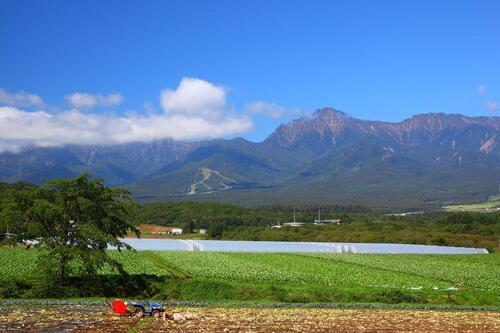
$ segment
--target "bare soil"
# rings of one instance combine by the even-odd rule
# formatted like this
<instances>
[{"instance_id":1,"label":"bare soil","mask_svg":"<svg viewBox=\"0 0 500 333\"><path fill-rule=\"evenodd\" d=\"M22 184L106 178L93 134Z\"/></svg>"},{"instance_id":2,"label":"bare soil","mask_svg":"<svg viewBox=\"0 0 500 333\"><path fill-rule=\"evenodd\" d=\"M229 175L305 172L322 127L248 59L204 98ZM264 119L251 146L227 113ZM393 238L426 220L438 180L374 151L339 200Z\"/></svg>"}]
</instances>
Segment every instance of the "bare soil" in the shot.
<instances>
[{"instance_id":1,"label":"bare soil","mask_svg":"<svg viewBox=\"0 0 500 333\"><path fill-rule=\"evenodd\" d=\"M277 333L292 332L500 332L500 312L438 311L332 309L286 309L264 308L199 308L177 307L167 311L171 314L175 313L195 319L182 321L166 321L149 318L132 318L122 317L111 314L107 308L102 306L72 306L35 306L31 307L9 306L0 307L0 332L260 332L273 332Z\"/></svg>"}]
</instances>

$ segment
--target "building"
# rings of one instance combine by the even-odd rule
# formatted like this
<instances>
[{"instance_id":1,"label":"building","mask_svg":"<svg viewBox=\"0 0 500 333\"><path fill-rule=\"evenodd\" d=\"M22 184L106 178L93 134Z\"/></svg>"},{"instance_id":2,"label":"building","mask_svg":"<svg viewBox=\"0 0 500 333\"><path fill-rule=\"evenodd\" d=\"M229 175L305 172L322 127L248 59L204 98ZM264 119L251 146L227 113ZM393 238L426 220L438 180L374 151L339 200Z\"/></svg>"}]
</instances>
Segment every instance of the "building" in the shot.
<instances>
[{"instance_id":1,"label":"building","mask_svg":"<svg viewBox=\"0 0 500 333\"><path fill-rule=\"evenodd\" d=\"M168 232L168 234L177 235L178 235L182 234L183 230L182 228L171 228Z\"/></svg>"},{"instance_id":2,"label":"building","mask_svg":"<svg viewBox=\"0 0 500 333\"><path fill-rule=\"evenodd\" d=\"M182 234L183 230L182 228L167 226L152 225L146 224L142 224L138 226L138 228L143 235L170 235L175 235Z\"/></svg>"},{"instance_id":3,"label":"building","mask_svg":"<svg viewBox=\"0 0 500 333\"><path fill-rule=\"evenodd\" d=\"M324 220L319 219L315 219L314 223L315 225L332 224L337 224L337 225L342 223L340 219L322 219Z\"/></svg>"},{"instance_id":4,"label":"building","mask_svg":"<svg viewBox=\"0 0 500 333\"><path fill-rule=\"evenodd\" d=\"M207 232L207 230L205 229L199 229L198 233L201 234L206 234Z\"/></svg>"},{"instance_id":5,"label":"building","mask_svg":"<svg viewBox=\"0 0 500 333\"><path fill-rule=\"evenodd\" d=\"M318 217L314 222L315 225L332 224L337 224L337 225L342 223L340 219L321 219L321 212L319 207L318 209Z\"/></svg>"},{"instance_id":6,"label":"building","mask_svg":"<svg viewBox=\"0 0 500 333\"><path fill-rule=\"evenodd\" d=\"M306 223L302 222L298 222L294 221L293 222L283 223L283 226L298 227L300 227L304 225Z\"/></svg>"}]
</instances>

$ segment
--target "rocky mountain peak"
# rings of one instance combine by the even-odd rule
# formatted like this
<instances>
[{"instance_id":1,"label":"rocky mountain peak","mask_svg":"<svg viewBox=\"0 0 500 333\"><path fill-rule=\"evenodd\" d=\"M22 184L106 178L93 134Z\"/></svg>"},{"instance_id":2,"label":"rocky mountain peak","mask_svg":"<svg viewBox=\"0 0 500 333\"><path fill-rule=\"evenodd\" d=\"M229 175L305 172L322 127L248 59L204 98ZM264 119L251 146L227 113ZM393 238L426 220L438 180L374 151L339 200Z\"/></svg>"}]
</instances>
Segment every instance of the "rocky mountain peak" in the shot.
<instances>
[{"instance_id":1,"label":"rocky mountain peak","mask_svg":"<svg viewBox=\"0 0 500 333\"><path fill-rule=\"evenodd\" d=\"M454 140L455 135L464 136L460 132L472 130L474 127L489 131L483 140L488 139L500 130L500 117L470 117L458 114L432 113L416 115L400 122L369 121L353 118L341 111L331 108L324 108L318 110L311 116L294 120L280 127L264 141L281 147L290 147L300 145L305 145L314 148L316 144L323 146L334 145L345 137L359 137L368 135L401 144L420 144L436 138Z\"/></svg>"},{"instance_id":2,"label":"rocky mountain peak","mask_svg":"<svg viewBox=\"0 0 500 333\"><path fill-rule=\"evenodd\" d=\"M312 114L316 117L323 118L339 117L344 118L350 118L350 116L344 112L330 107L324 107L326 108L319 109Z\"/></svg>"}]
</instances>

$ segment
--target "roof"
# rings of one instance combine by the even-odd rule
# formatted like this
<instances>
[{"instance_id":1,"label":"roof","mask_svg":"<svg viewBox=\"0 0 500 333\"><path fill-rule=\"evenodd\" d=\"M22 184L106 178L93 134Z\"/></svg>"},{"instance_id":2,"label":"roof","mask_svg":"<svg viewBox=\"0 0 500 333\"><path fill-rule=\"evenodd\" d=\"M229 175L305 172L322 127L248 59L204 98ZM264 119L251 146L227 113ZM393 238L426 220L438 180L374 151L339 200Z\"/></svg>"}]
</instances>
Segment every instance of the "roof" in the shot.
<instances>
[{"instance_id":1,"label":"roof","mask_svg":"<svg viewBox=\"0 0 500 333\"><path fill-rule=\"evenodd\" d=\"M182 229L178 227L166 226L152 225L146 224L142 224L138 226L138 229L142 232L168 232L174 230L178 230L178 229L182 230Z\"/></svg>"}]
</instances>

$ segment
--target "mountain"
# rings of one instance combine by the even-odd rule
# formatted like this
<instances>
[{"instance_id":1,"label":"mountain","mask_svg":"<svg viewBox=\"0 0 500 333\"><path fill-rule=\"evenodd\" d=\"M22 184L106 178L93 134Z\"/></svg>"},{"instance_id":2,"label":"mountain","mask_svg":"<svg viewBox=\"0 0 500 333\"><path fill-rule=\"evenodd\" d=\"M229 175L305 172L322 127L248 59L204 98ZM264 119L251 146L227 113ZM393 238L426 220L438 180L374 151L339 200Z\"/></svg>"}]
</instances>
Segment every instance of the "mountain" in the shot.
<instances>
[{"instance_id":1,"label":"mountain","mask_svg":"<svg viewBox=\"0 0 500 333\"><path fill-rule=\"evenodd\" d=\"M70 145L62 147L52 147L48 148L32 147L27 148L18 153L0 153L0 180L12 182L23 180L39 184L45 179L70 177L85 172L104 178L109 185L122 185L140 179L157 170L170 162L184 158L187 154L201 143L188 143L169 140L162 140L149 143L136 143L108 146L86 146Z\"/></svg>"},{"instance_id":2,"label":"mountain","mask_svg":"<svg viewBox=\"0 0 500 333\"><path fill-rule=\"evenodd\" d=\"M292 152L274 146L250 142L241 138L236 138L231 140L214 140L201 145L186 155L186 157L170 163L141 180L129 186L132 191L137 197L148 198L152 195L161 197L190 195L192 199L194 194L206 194L216 192L213 188L224 189L244 189L248 190L268 188L272 181L287 173L291 169L300 166L303 162L301 158ZM212 184L208 186L201 186L208 183ZM208 179L204 179L208 172Z\"/></svg>"},{"instance_id":3,"label":"mountain","mask_svg":"<svg viewBox=\"0 0 500 333\"><path fill-rule=\"evenodd\" d=\"M445 146L452 152L467 150L484 153L491 156L500 154L500 147L497 143L500 139L500 117L465 117L467 116L441 113L418 115L398 123L360 120L351 117L342 112L329 108L325 108L314 113L312 117L302 118L281 126L263 142L266 143L299 151L303 150L316 152L320 154L334 151L363 137L371 137L388 144L399 145L418 150L419 146L425 151Z\"/></svg>"},{"instance_id":4,"label":"mountain","mask_svg":"<svg viewBox=\"0 0 500 333\"><path fill-rule=\"evenodd\" d=\"M160 199L219 200L251 204L280 203L357 203L374 206L420 207L452 202L482 200L497 192L500 184L500 117L469 117L457 114L438 113L417 115L400 122L367 121L354 118L343 112L324 107L311 115L280 126L263 142L256 143L240 138L192 143L164 140L148 143L136 143L112 146L69 146L54 148L28 148L17 154L7 153L0 154L0 180L12 181L25 180L39 184L42 178L67 177L83 172L90 172L106 179L108 184L128 187L136 198L144 200Z\"/></svg>"}]
</instances>

